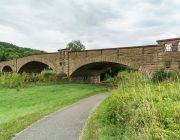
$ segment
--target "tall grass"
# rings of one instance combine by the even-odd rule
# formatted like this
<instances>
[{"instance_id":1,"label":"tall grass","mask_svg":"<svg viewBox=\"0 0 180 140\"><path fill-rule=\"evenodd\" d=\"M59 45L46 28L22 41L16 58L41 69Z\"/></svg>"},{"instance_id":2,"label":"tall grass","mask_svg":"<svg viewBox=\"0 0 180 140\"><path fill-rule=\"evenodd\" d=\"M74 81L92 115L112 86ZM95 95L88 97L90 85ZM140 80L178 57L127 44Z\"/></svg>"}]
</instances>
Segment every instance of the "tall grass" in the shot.
<instances>
[{"instance_id":1,"label":"tall grass","mask_svg":"<svg viewBox=\"0 0 180 140\"><path fill-rule=\"evenodd\" d=\"M29 75L25 74L19 75L21 74L13 73L1 73L0 76L0 86L3 87L13 88L16 87L20 87L24 86L28 81L29 83Z\"/></svg>"},{"instance_id":2,"label":"tall grass","mask_svg":"<svg viewBox=\"0 0 180 140\"><path fill-rule=\"evenodd\" d=\"M97 110L94 115L90 120L85 133L84 139L111 140L167 140L180 140L180 84L177 78L174 80L168 80L161 83L154 83L144 75L138 72L128 73L129 72L124 72L119 74L120 79L118 89L114 90L112 97L108 98Z\"/></svg>"},{"instance_id":3,"label":"tall grass","mask_svg":"<svg viewBox=\"0 0 180 140\"><path fill-rule=\"evenodd\" d=\"M40 74L30 73L32 74L26 73L21 73L23 74L15 73L0 73L0 87L12 88L16 88L25 87L32 83L43 82L54 82L56 81L56 77L57 77L55 72L53 71L47 70L42 71Z\"/></svg>"},{"instance_id":4,"label":"tall grass","mask_svg":"<svg viewBox=\"0 0 180 140\"><path fill-rule=\"evenodd\" d=\"M57 80L57 76L55 72L51 70L46 70L42 71L40 75L39 80L45 82L53 82Z\"/></svg>"}]
</instances>

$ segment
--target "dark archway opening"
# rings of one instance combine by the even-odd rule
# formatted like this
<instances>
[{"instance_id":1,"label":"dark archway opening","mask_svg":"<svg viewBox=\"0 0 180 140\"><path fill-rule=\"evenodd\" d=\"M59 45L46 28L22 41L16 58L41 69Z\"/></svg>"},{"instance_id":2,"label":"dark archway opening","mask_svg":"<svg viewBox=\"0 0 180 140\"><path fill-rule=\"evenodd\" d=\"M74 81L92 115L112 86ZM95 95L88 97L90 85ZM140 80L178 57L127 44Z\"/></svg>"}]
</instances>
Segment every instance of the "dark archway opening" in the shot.
<instances>
[{"instance_id":1,"label":"dark archway opening","mask_svg":"<svg viewBox=\"0 0 180 140\"><path fill-rule=\"evenodd\" d=\"M99 83L105 79L107 74L112 77L118 76L116 75L121 71L123 71L129 68L128 66L122 65L117 63L107 62L97 62L95 63L91 63L83 66L78 69L71 75L71 79L74 81L82 82L93 83Z\"/></svg>"},{"instance_id":2,"label":"dark archway opening","mask_svg":"<svg viewBox=\"0 0 180 140\"><path fill-rule=\"evenodd\" d=\"M13 71L11 67L9 66L5 66L2 70L2 72L12 72Z\"/></svg>"},{"instance_id":3,"label":"dark archway opening","mask_svg":"<svg viewBox=\"0 0 180 140\"><path fill-rule=\"evenodd\" d=\"M31 73L37 73L37 74L42 72L44 70L52 70L48 65L41 62L34 61L30 61L32 62L29 62L24 65L20 68L19 73L24 73L22 72Z\"/></svg>"},{"instance_id":4,"label":"dark archway opening","mask_svg":"<svg viewBox=\"0 0 180 140\"><path fill-rule=\"evenodd\" d=\"M105 71L101 73L100 78L101 81L106 80L107 77L105 76L115 77L119 74L118 73L126 70L130 70L131 68L125 65L119 64L115 64L117 65L112 66Z\"/></svg>"}]
</instances>

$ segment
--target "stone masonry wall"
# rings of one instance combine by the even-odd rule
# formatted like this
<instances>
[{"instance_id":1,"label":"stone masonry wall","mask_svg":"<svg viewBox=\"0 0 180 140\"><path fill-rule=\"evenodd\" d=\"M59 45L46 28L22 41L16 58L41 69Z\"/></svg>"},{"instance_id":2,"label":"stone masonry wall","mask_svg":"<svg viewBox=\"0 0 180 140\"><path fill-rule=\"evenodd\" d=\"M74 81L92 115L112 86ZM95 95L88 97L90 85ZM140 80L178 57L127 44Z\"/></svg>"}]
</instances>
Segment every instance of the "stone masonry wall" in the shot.
<instances>
[{"instance_id":1,"label":"stone masonry wall","mask_svg":"<svg viewBox=\"0 0 180 140\"><path fill-rule=\"evenodd\" d=\"M115 63L122 64L135 68L148 72L150 72L155 69L157 64L158 64L158 59L156 51L156 46L152 45L154 46L145 46L126 48L121 48L109 49L95 50L89 51L73 52L69 52L69 71L70 75L74 73L76 70L84 65L91 63L98 62L110 62Z\"/></svg>"},{"instance_id":2,"label":"stone masonry wall","mask_svg":"<svg viewBox=\"0 0 180 140\"><path fill-rule=\"evenodd\" d=\"M35 61L40 62L46 64L56 71L57 74L63 75L69 77L79 69L86 65L101 62L110 62L116 64L121 64L129 66L133 68L136 68L148 74L150 74L156 70L160 68L164 68L170 71L176 71L174 72L180 71L180 48L178 51L178 44L180 46L180 38L173 38L175 39L158 40L157 45L139 46L135 47L117 48L106 49L92 50L81 51L77 52L69 51L65 49L60 51L56 53L51 53L47 54L30 56L22 58L9 61L1 62L0 65L0 72L6 66L10 66L14 72L19 72L20 68L29 62ZM97 77L99 77L99 70L90 77L85 77L85 79L96 79L96 81L99 81ZM172 44L172 51L165 51L166 44ZM91 71L86 71L87 73Z\"/></svg>"}]
</instances>

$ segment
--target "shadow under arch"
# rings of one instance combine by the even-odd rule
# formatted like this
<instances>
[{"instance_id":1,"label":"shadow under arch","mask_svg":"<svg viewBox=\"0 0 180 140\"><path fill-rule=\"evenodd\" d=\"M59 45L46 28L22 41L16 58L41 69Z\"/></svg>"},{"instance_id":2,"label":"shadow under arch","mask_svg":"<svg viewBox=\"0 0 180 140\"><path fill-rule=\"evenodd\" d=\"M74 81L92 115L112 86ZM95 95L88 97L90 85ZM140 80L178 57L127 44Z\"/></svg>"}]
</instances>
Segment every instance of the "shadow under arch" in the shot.
<instances>
[{"instance_id":1,"label":"shadow under arch","mask_svg":"<svg viewBox=\"0 0 180 140\"><path fill-rule=\"evenodd\" d=\"M121 64L113 62L109 62L103 61L105 62L95 62L87 64L84 65L75 70L70 76L72 81L82 82L93 83L100 83L101 78L101 74L102 74L111 69L112 67L120 65L118 66L124 66L128 67L128 66Z\"/></svg>"},{"instance_id":2,"label":"shadow under arch","mask_svg":"<svg viewBox=\"0 0 180 140\"><path fill-rule=\"evenodd\" d=\"M9 66L4 66L2 70L2 72L12 72L13 71L11 67Z\"/></svg>"},{"instance_id":3,"label":"shadow under arch","mask_svg":"<svg viewBox=\"0 0 180 140\"><path fill-rule=\"evenodd\" d=\"M48 65L44 63L37 61L31 61L25 64L19 69L18 73L24 73L22 72L31 73L41 73L42 71L47 69L48 70L52 70L52 68Z\"/></svg>"}]
</instances>

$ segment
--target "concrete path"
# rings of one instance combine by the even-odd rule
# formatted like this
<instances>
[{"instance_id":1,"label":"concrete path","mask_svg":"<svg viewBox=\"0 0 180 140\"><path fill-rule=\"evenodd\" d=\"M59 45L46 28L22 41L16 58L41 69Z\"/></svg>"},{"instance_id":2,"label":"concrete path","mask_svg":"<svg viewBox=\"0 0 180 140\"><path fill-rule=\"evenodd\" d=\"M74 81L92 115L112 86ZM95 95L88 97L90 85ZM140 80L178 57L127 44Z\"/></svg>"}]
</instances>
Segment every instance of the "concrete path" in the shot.
<instances>
[{"instance_id":1,"label":"concrete path","mask_svg":"<svg viewBox=\"0 0 180 140\"><path fill-rule=\"evenodd\" d=\"M111 94L107 93L102 93L82 100L74 104L59 111L54 114L44 118L26 129L20 133L14 138L11 140L79 140L79 137L86 121L93 108L95 108L97 104L101 102L103 100Z\"/></svg>"}]
</instances>

